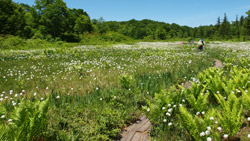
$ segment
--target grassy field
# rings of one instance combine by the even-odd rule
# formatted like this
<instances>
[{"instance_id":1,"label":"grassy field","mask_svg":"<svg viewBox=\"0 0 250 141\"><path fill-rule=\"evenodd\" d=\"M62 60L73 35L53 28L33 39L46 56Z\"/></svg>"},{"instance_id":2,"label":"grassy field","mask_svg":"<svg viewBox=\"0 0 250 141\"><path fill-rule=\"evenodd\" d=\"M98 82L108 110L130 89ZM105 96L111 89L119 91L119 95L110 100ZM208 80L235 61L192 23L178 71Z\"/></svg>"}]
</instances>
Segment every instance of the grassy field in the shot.
<instances>
[{"instance_id":1,"label":"grassy field","mask_svg":"<svg viewBox=\"0 0 250 141\"><path fill-rule=\"evenodd\" d=\"M192 45L181 45L177 42L168 42L146 43L141 42L130 45L113 45L103 46L93 45L75 47L53 48L26 50L4 50L0 51L0 127L0 140L115 140L120 139L120 134L123 129L138 118L141 114L146 114L153 124L151 135L151 139L162 140L170 139L175 140L205 140L209 138L216 140L222 140L224 135L228 135L227 139L241 138L247 140L250 127L247 119L250 115L250 75L250 50L249 43L211 42L206 46L203 52L198 52L197 47ZM214 66L215 58L223 61L224 67L219 69L208 68ZM179 85L187 81L193 82L192 88L186 90Z\"/></svg>"}]
</instances>

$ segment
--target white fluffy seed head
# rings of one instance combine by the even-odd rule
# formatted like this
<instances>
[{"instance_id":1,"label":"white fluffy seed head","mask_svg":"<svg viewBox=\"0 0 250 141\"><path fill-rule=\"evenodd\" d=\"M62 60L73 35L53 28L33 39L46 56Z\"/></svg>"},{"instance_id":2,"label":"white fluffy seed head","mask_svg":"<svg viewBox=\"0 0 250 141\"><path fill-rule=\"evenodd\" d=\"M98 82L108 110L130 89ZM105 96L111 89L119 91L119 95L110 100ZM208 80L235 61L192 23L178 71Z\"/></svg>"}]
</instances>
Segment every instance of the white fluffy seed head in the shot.
<instances>
[{"instance_id":1,"label":"white fluffy seed head","mask_svg":"<svg viewBox=\"0 0 250 141\"><path fill-rule=\"evenodd\" d=\"M210 131L211 129L211 127L207 127L207 130Z\"/></svg>"},{"instance_id":2,"label":"white fluffy seed head","mask_svg":"<svg viewBox=\"0 0 250 141\"><path fill-rule=\"evenodd\" d=\"M210 133L211 132L207 130L205 131L206 135L209 135Z\"/></svg>"},{"instance_id":3,"label":"white fluffy seed head","mask_svg":"<svg viewBox=\"0 0 250 141\"><path fill-rule=\"evenodd\" d=\"M201 132L200 135L200 137L205 136L205 132Z\"/></svg>"},{"instance_id":4,"label":"white fluffy seed head","mask_svg":"<svg viewBox=\"0 0 250 141\"><path fill-rule=\"evenodd\" d=\"M229 135L225 134L222 136L226 139L229 137L227 136Z\"/></svg>"},{"instance_id":5,"label":"white fluffy seed head","mask_svg":"<svg viewBox=\"0 0 250 141\"><path fill-rule=\"evenodd\" d=\"M209 137L208 136L207 141L212 141L212 139L213 138Z\"/></svg>"},{"instance_id":6,"label":"white fluffy seed head","mask_svg":"<svg viewBox=\"0 0 250 141\"><path fill-rule=\"evenodd\" d=\"M216 128L220 131L223 129L220 127Z\"/></svg>"},{"instance_id":7,"label":"white fluffy seed head","mask_svg":"<svg viewBox=\"0 0 250 141\"><path fill-rule=\"evenodd\" d=\"M172 124L172 122L170 122L169 121L168 126L171 126Z\"/></svg>"}]
</instances>

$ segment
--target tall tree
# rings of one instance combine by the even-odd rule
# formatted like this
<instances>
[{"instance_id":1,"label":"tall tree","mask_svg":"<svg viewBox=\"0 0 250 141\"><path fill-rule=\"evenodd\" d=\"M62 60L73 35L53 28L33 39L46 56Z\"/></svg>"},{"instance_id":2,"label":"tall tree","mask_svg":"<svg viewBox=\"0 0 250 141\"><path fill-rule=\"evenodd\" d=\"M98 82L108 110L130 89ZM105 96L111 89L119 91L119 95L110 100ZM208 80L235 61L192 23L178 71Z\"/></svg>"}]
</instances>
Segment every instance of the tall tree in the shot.
<instances>
[{"instance_id":1,"label":"tall tree","mask_svg":"<svg viewBox=\"0 0 250 141\"><path fill-rule=\"evenodd\" d=\"M1 22L0 34L6 34L19 35L22 31L24 29L25 23L24 17L25 13L24 8L21 6L13 2L11 1L13 0L0 0L0 24Z\"/></svg>"},{"instance_id":2,"label":"tall tree","mask_svg":"<svg viewBox=\"0 0 250 141\"><path fill-rule=\"evenodd\" d=\"M231 31L230 26L230 24L227 19L226 13L225 12L223 21L220 27L220 35L224 38L228 39L231 37L230 33L231 33L230 29Z\"/></svg>"},{"instance_id":3,"label":"tall tree","mask_svg":"<svg viewBox=\"0 0 250 141\"><path fill-rule=\"evenodd\" d=\"M66 8L66 3L63 2L63 0L56 0L54 3L46 5L46 6L42 12L41 19L40 21L42 25L43 26L46 28L41 28L46 30L41 32L51 35L53 37L62 37L64 33L67 29L67 20L69 13L67 6Z\"/></svg>"},{"instance_id":4,"label":"tall tree","mask_svg":"<svg viewBox=\"0 0 250 141\"><path fill-rule=\"evenodd\" d=\"M76 20L74 28L75 32L78 32L76 33L81 34L87 31L88 32L90 32L92 29L92 25L89 17L88 17L84 15L80 15Z\"/></svg>"}]
</instances>

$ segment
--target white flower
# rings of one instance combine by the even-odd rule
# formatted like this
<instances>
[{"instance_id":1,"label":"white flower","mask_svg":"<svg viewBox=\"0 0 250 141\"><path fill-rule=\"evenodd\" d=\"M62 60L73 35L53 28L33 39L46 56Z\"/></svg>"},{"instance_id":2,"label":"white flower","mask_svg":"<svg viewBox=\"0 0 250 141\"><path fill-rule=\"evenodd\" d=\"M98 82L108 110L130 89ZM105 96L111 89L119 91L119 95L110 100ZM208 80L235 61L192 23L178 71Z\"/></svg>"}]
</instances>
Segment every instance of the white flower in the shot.
<instances>
[{"instance_id":1,"label":"white flower","mask_svg":"<svg viewBox=\"0 0 250 141\"><path fill-rule=\"evenodd\" d=\"M115 99L118 97L114 96L114 100Z\"/></svg>"},{"instance_id":2,"label":"white flower","mask_svg":"<svg viewBox=\"0 0 250 141\"><path fill-rule=\"evenodd\" d=\"M200 137L205 136L205 134L206 133L202 132L200 133Z\"/></svg>"},{"instance_id":3,"label":"white flower","mask_svg":"<svg viewBox=\"0 0 250 141\"><path fill-rule=\"evenodd\" d=\"M224 97L225 100L228 98Z\"/></svg>"},{"instance_id":4,"label":"white flower","mask_svg":"<svg viewBox=\"0 0 250 141\"><path fill-rule=\"evenodd\" d=\"M210 131L211 129L211 127L207 127L207 130Z\"/></svg>"},{"instance_id":5,"label":"white flower","mask_svg":"<svg viewBox=\"0 0 250 141\"><path fill-rule=\"evenodd\" d=\"M171 114L167 112L166 114L167 116L171 116Z\"/></svg>"},{"instance_id":6,"label":"white flower","mask_svg":"<svg viewBox=\"0 0 250 141\"><path fill-rule=\"evenodd\" d=\"M26 90L22 90L23 94L25 91Z\"/></svg>"},{"instance_id":7,"label":"white flower","mask_svg":"<svg viewBox=\"0 0 250 141\"><path fill-rule=\"evenodd\" d=\"M100 88L96 87L96 91L97 90Z\"/></svg>"},{"instance_id":8,"label":"white flower","mask_svg":"<svg viewBox=\"0 0 250 141\"><path fill-rule=\"evenodd\" d=\"M10 119L9 118L8 122L12 122L14 120Z\"/></svg>"},{"instance_id":9,"label":"white flower","mask_svg":"<svg viewBox=\"0 0 250 141\"><path fill-rule=\"evenodd\" d=\"M215 124L219 123L217 122L219 121L215 121Z\"/></svg>"},{"instance_id":10,"label":"white flower","mask_svg":"<svg viewBox=\"0 0 250 141\"><path fill-rule=\"evenodd\" d=\"M162 107L162 110L165 110L165 107Z\"/></svg>"},{"instance_id":11,"label":"white flower","mask_svg":"<svg viewBox=\"0 0 250 141\"><path fill-rule=\"evenodd\" d=\"M176 106L177 105L173 105L174 109Z\"/></svg>"},{"instance_id":12,"label":"white flower","mask_svg":"<svg viewBox=\"0 0 250 141\"><path fill-rule=\"evenodd\" d=\"M248 117L247 120L250 121L250 117Z\"/></svg>"},{"instance_id":13,"label":"white flower","mask_svg":"<svg viewBox=\"0 0 250 141\"><path fill-rule=\"evenodd\" d=\"M203 116L205 113L203 110L202 112Z\"/></svg>"},{"instance_id":14,"label":"white flower","mask_svg":"<svg viewBox=\"0 0 250 141\"><path fill-rule=\"evenodd\" d=\"M46 87L46 91L47 90L50 88Z\"/></svg>"},{"instance_id":15,"label":"white flower","mask_svg":"<svg viewBox=\"0 0 250 141\"><path fill-rule=\"evenodd\" d=\"M168 104L168 107L171 107L171 104Z\"/></svg>"},{"instance_id":16,"label":"white flower","mask_svg":"<svg viewBox=\"0 0 250 141\"><path fill-rule=\"evenodd\" d=\"M17 95L19 94L15 94L15 97L19 96Z\"/></svg>"},{"instance_id":17,"label":"white flower","mask_svg":"<svg viewBox=\"0 0 250 141\"><path fill-rule=\"evenodd\" d=\"M226 139L228 138L228 135L226 134L225 133L223 137Z\"/></svg>"},{"instance_id":18,"label":"white flower","mask_svg":"<svg viewBox=\"0 0 250 141\"><path fill-rule=\"evenodd\" d=\"M171 126L172 124L172 122L170 122L169 121L168 126Z\"/></svg>"},{"instance_id":19,"label":"white flower","mask_svg":"<svg viewBox=\"0 0 250 141\"><path fill-rule=\"evenodd\" d=\"M169 111L167 112L172 112L172 108L171 108L167 110Z\"/></svg>"},{"instance_id":20,"label":"white flower","mask_svg":"<svg viewBox=\"0 0 250 141\"><path fill-rule=\"evenodd\" d=\"M17 103L13 103L13 106L17 105L15 104Z\"/></svg>"},{"instance_id":21,"label":"white flower","mask_svg":"<svg viewBox=\"0 0 250 141\"><path fill-rule=\"evenodd\" d=\"M219 92L220 91L217 91L217 95Z\"/></svg>"},{"instance_id":22,"label":"white flower","mask_svg":"<svg viewBox=\"0 0 250 141\"><path fill-rule=\"evenodd\" d=\"M185 101L183 98L182 100L183 104Z\"/></svg>"},{"instance_id":23,"label":"white flower","mask_svg":"<svg viewBox=\"0 0 250 141\"><path fill-rule=\"evenodd\" d=\"M34 95L35 96L38 94L35 92Z\"/></svg>"},{"instance_id":24,"label":"white flower","mask_svg":"<svg viewBox=\"0 0 250 141\"><path fill-rule=\"evenodd\" d=\"M43 98L40 99L41 101L45 99Z\"/></svg>"},{"instance_id":25,"label":"white flower","mask_svg":"<svg viewBox=\"0 0 250 141\"><path fill-rule=\"evenodd\" d=\"M250 134L248 134L248 138L250 138Z\"/></svg>"},{"instance_id":26,"label":"white flower","mask_svg":"<svg viewBox=\"0 0 250 141\"><path fill-rule=\"evenodd\" d=\"M151 110L148 108L147 111L148 112Z\"/></svg>"},{"instance_id":27,"label":"white flower","mask_svg":"<svg viewBox=\"0 0 250 141\"><path fill-rule=\"evenodd\" d=\"M182 107L182 104L179 104L180 107Z\"/></svg>"},{"instance_id":28,"label":"white flower","mask_svg":"<svg viewBox=\"0 0 250 141\"><path fill-rule=\"evenodd\" d=\"M59 96L55 97L58 99L61 97Z\"/></svg>"},{"instance_id":29,"label":"white flower","mask_svg":"<svg viewBox=\"0 0 250 141\"><path fill-rule=\"evenodd\" d=\"M2 119L5 118L5 115L2 115L1 117Z\"/></svg>"},{"instance_id":30,"label":"white flower","mask_svg":"<svg viewBox=\"0 0 250 141\"><path fill-rule=\"evenodd\" d=\"M208 136L207 141L212 141L212 139L213 138L209 137Z\"/></svg>"},{"instance_id":31,"label":"white flower","mask_svg":"<svg viewBox=\"0 0 250 141\"><path fill-rule=\"evenodd\" d=\"M72 91L74 88L71 88Z\"/></svg>"},{"instance_id":32,"label":"white flower","mask_svg":"<svg viewBox=\"0 0 250 141\"><path fill-rule=\"evenodd\" d=\"M201 97L202 96L205 94L201 93Z\"/></svg>"},{"instance_id":33,"label":"white flower","mask_svg":"<svg viewBox=\"0 0 250 141\"><path fill-rule=\"evenodd\" d=\"M207 130L205 131L206 135L209 135L210 133L211 132Z\"/></svg>"},{"instance_id":34,"label":"white flower","mask_svg":"<svg viewBox=\"0 0 250 141\"><path fill-rule=\"evenodd\" d=\"M214 120L214 118L212 117L210 117L210 120Z\"/></svg>"},{"instance_id":35,"label":"white flower","mask_svg":"<svg viewBox=\"0 0 250 141\"><path fill-rule=\"evenodd\" d=\"M3 101L3 98L0 98L0 101Z\"/></svg>"},{"instance_id":36,"label":"white flower","mask_svg":"<svg viewBox=\"0 0 250 141\"><path fill-rule=\"evenodd\" d=\"M197 112L196 114L197 116L200 115L200 112Z\"/></svg>"},{"instance_id":37,"label":"white flower","mask_svg":"<svg viewBox=\"0 0 250 141\"><path fill-rule=\"evenodd\" d=\"M168 120L164 119L163 118L163 122L166 122Z\"/></svg>"},{"instance_id":38,"label":"white flower","mask_svg":"<svg viewBox=\"0 0 250 141\"><path fill-rule=\"evenodd\" d=\"M223 129L220 127L216 128L220 131Z\"/></svg>"}]
</instances>

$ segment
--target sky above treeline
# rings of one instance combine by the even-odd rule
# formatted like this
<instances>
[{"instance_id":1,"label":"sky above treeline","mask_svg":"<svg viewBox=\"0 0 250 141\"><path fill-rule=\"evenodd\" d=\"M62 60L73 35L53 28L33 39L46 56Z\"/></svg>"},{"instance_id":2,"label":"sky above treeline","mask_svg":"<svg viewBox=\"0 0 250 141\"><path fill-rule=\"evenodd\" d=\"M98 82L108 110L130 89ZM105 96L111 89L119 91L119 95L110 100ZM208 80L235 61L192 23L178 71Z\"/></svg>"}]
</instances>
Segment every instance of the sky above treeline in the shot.
<instances>
[{"instance_id":1,"label":"sky above treeline","mask_svg":"<svg viewBox=\"0 0 250 141\"><path fill-rule=\"evenodd\" d=\"M192 27L196 27L201 25L205 25L216 24L217 18L219 17L224 18L224 13L226 13L229 21L235 21L236 15L241 16L246 16L246 12L250 9L250 0L63 0L67 3L67 7L72 8L82 9L88 13L91 19L98 19L101 17L103 17L105 21L127 21L133 19L140 20L145 19L149 19L162 22L171 23L175 23L181 25L186 25ZM35 0L14 0L14 2L23 3L31 5L34 5Z\"/></svg>"}]
</instances>

